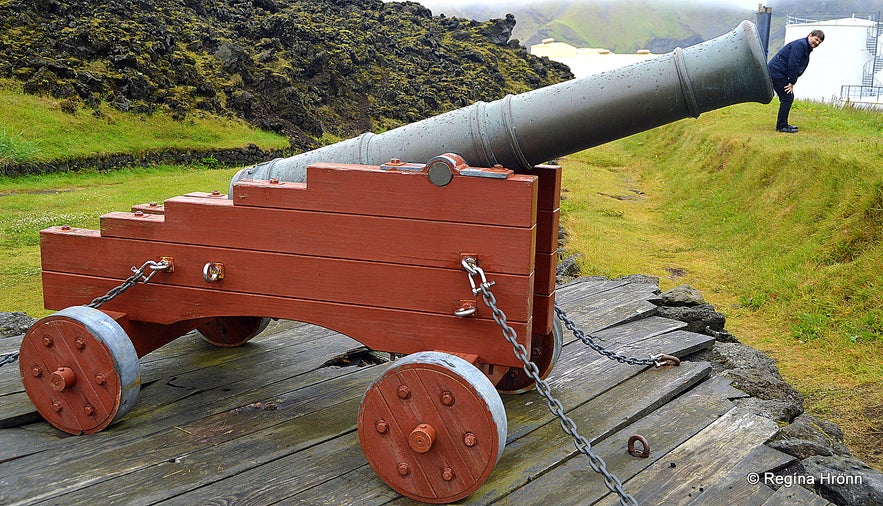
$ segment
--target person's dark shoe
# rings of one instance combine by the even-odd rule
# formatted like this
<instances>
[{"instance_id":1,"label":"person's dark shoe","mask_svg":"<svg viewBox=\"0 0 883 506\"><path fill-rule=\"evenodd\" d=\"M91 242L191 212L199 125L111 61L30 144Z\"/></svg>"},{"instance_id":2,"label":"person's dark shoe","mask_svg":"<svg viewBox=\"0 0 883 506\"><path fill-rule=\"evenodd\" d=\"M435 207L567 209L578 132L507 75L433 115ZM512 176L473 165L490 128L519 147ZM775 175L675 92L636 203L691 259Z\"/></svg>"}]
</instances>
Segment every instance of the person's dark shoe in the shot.
<instances>
[{"instance_id":1,"label":"person's dark shoe","mask_svg":"<svg viewBox=\"0 0 883 506\"><path fill-rule=\"evenodd\" d=\"M777 128L777 132L788 133L796 133L798 132L798 128L790 125L785 127Z\"/></svg>"},{"instance_id":2,"label":"person's dark shoe","mask_svg":"<svg viewBox=\"0 0 883 506\"><path fill-rule=\"evenodd\" d=\"M788 127L794 129L795 131L799 131L799 128L797 126L793 125L790 125L789 123Z\"/></svg>"}]
</instances>

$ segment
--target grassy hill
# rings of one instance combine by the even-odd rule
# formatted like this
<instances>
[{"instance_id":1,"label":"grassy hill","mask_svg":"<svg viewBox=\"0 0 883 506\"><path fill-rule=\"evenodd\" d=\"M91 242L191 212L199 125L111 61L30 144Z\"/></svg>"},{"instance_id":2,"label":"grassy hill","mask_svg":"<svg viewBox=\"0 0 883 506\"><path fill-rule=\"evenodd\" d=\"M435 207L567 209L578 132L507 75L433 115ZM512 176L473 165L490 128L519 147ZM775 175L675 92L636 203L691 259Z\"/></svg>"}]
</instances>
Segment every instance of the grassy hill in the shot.
<instances>
[{"instance_id":1,"label":"grassy hill","mask_svg":"<svg viewBox=\"0 0 883 506\"><path fill-rule=\"evenodd\" d=\"M53 97L66 112L94 111L104 103L139 116L161 111L181 120L207 114L239 118L254 126L289 137L293 149L315 148L329 138L349 137L367 130L380 131L480 100L492 101L514 91L525 91L573 77L563 65L531 56L525 49L508 44L514 19L479 21L435 17L418 3L371 0L266 0L244 1L204 0L110 0L99 4L86 0L0 0L0 78L18 81L29 94Z\"/></svg>"},{"instance_id":2,"label":"grassy hill","mask_svg":"<svg viewBox=\"0 0 883 506\"><path fill-rule=\"evenodd\" d=\"M848 110L797 101L791 119L802 128L798 135L780 135L773 130L774 105L744 104L705 114L697 120L685 120L584 152L565 161L564 183L567 199L562 205L563 223L570 233L572 249L582 255L583 273L616 277L637 272L659 276L664 288L686 283L700 290L707 300L728 316L727 328L744 342L776 358L784 377L806 397L808 411L841 424L851 450L877 468L883 467L883 439L880 426L883 410L883 252L883 114Z\"/></svg>"},{"instance_id":3,"label":"grassy hill","mask_svg":"<svg viewBox=\"0 0 883 506\"><path fill-rule=\"evenodd\" d=\"M423 1L434 13L478 19L488 19L512 13L518 21L512 34L528 47L548 37L580 47L600 47L624 53L646 48L662 54L678 46L684 47L726 33L744 19L755 21L756 8L738 8L723 3L719 5L708 2L661 0L642 1L624 0L613 2L606 0L555 0L551 1L525 0L513 4L463 1L453 4L437 0ZM883 0L771 0L761 3L773 9L770 39L771 52L781 47L784 34L785 19L788 14L808 15L836 13L846 18L854 13L883 12Z\"/></svg>"}]
</instances>

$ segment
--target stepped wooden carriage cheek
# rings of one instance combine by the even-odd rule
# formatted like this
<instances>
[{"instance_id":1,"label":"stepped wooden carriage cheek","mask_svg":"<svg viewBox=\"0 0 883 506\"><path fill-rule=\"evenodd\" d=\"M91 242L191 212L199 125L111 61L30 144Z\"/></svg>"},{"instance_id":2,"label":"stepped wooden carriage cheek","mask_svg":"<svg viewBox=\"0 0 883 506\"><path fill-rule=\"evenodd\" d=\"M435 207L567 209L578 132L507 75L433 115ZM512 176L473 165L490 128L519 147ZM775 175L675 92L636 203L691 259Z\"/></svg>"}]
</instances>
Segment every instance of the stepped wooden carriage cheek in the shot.
<instances>
[{"instance_id":1,"label":"stepped wooden carriage cheek","mask_svg":"<svg viewBox=\"0 0 883 506\"><path fill-rule=\"evenodd\" d=\"M772 95L762 47L753 24L744 22L732 32L711 41L621 69L461 109L378 135L368 134L307 153L242 169L232 180L228 193L193 193L101 216L100 231L57 226L40 232L45 307L61 311L35 322L24 338L19 359L24 386L39 412L58 429L74 434L100 432L132 407L140 388L139 358L196 328L208 343L229 347L245 344L274 317L309 322L339 331L375 350L408 355L396 361L366 390L358 415L358 434L368 462L385 482L401 494L426 502L452 502L472 494L485 481L504 450L507 423L499 392L524 392L551 372L563 342L553 310L561 177L559 168L544 161L702 112L745 101L769 102ZM538 373L528 376L523 367L528 354Z\"/></svg>"},{"instance_id":2,"label":"stepped wooden carriage cheek","mask_svg":"<svg viewBox=\"0 0 883 506\"><path fill-rule=\"evenodd\" d=\"M426 480L422 487L448 486L447 500L484 482L505 443L505 418L496 388L512 391L530 387L518 360L500 336L500 329L473 293L463 259L472 258L497 284L495 294L523 344L547 373L557 344L552 326L560 185L559 167L542 165L523 175L501 168L473 168L456 155L445 155L423 165L394 162L380 166L324 164L309 167L308 183L239 180L230 195L195 193L169 199L161 206L148 204L101 216L101 231L56 226L41 232L46 307L63 310L36 323L25 336L20 363L26 388L43 416L58 428L73 434L98 432L127 411L138 393L138 358L195 328L212 344L235 347L253 337L266 324L264 315L314 323L346 333L373 349L413 355L399 362L367 391L359 417L360 439L377 470L388 482ZM134 259L155 261L160 267L149 282L106 302L100 310L80 305L113 290L128 277ZM415 462L396 454L397 444L426 458ZM429 472L432 467L439 483L421 476Z\"/></svg>"}]
</instances>

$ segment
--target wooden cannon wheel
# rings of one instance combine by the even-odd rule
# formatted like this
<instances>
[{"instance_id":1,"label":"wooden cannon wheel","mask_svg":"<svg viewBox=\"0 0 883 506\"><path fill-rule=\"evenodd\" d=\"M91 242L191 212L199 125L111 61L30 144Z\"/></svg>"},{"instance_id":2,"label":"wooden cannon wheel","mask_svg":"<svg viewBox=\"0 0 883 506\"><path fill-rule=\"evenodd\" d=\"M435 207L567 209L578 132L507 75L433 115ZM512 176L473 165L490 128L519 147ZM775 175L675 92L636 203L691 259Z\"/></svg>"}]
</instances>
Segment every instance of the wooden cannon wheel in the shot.
<instances>
[{"instance_id":1,"label":"wooden cannon wheel","mask_svg":"<svg viewBox=\"0 0 883 506\"><path fill-rule=\"evenodd\" d=\"M532 346L530 352L530 360L538 366L540 379L545 379L549 375L558 359L563 345L563 335L560 321L556 316L553 320L553 328L551 333L544 335L534 335L532 339ZM496 382L496 388L500 393L509 394L517 394L532 390L535 386L534 382L521 367L512 367Z\"/></svg>"},{"instance_id":2,"label":"wooden cannon wheel","mask_svg":"<svg viewBox=\"0 0 883 506\"><path fill-rule=\"evenodd\" d=\"M27 331L21 346L19 364L25 390L40 414L50 423L64 432L77 435L94 433L103 429L127 413L134 403L140 390L140 365L135 348L122 327L112 318L99 310L83 306L70 307L39 320Z\"/></svg>"},{"instance_id":3,"label":"wooden cannon wheel","mask_svg":"<svg viewBox=\"0 0 883 506\"><path fill-rule=\"evenodd\" d=\"M238 347L256 336L265 329L270 322L270 318L246 316L238 316L236 317L220 317L211 319L197 327L197 331L206 342L221 347Z\"/></svg>"},{"instance_id":4,"label":"wooden cannon wheel","mask_svg":"<svg viewBox=\"0 0 883 506\"><path fill-rule=\"evenodd\" d=\"M458 357L439 352L419 352L401 359L370 385L362 399L358 420L358 432L363 451L371 467L390 487L409 498L428 503L448 503L467 497L486 481L503 452L507 433L505 411L499 395L489 380L473 365Z\"/></svg>"}]
</instances>

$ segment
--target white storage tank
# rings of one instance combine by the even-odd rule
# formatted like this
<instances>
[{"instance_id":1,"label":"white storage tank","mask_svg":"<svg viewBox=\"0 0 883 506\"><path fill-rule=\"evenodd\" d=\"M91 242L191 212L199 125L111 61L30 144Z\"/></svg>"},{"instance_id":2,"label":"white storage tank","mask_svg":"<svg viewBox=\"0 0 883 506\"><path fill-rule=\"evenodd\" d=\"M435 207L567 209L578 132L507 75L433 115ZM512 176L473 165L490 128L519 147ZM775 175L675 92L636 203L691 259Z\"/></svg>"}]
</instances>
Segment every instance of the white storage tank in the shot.
<instances>
[{"instance_id":1,"label":"white storage tank","mask_svg":"<svg viewBox=\"0 0 883 506\"><path fill-rule=\"evenodd\" d=\"M786 25L784 44L807 36L812 30L819 29L825 33L825 41L811 52L809 66L794 88L795 98L815 101L834 102L840 98L842 85L862 85L866 67L876 55L869 50L869 40L878 39L877 23L871 20L851 17L824 21L796 23ZM883 43L878 42L877 57L883 57ZM880 86L881 77L878 73L873 86Z\"/></svg>"}]
</instances>

